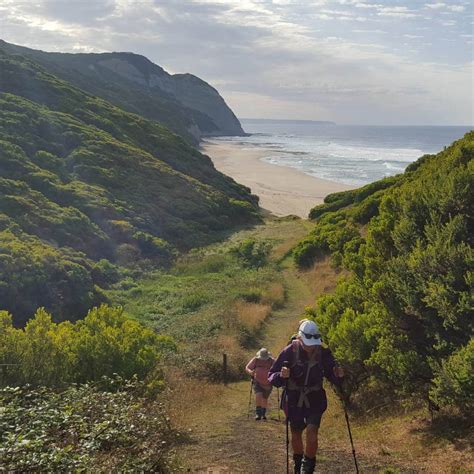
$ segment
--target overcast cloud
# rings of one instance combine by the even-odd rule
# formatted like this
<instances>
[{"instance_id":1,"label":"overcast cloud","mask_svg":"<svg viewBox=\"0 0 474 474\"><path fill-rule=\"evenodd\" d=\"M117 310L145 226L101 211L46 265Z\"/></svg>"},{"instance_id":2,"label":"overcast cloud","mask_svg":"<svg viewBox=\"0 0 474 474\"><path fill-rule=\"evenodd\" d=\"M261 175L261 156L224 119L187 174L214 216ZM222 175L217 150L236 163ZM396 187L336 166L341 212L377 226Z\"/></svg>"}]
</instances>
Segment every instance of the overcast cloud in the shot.
<instances>
[{"instance_id":1,"label":"overcast cloud","mask_svg":"<svg viewBox=\"0 0 474 474\"><path fill-rule=\"evenodd\" d=\"M473 124L473 9L470 1L366 0L39 0L34 1L0 0L0 37L9 42L47 51L82 52L131 51L144 55L170 72L192 72L217 88L239 117L253 117L334 120L339 123L382 124Z\"/></svg>"}]
</instances>

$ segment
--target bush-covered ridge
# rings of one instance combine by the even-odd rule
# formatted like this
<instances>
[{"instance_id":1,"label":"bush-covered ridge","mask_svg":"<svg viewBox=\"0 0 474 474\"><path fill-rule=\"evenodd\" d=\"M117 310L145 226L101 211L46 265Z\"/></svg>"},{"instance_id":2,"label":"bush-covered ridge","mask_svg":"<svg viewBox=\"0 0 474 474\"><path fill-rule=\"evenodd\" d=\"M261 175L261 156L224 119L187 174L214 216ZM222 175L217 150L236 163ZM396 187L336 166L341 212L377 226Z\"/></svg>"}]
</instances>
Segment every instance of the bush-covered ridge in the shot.
<instances>
[{"instance_id":1,"label":"bush-covered ridge","mask_svg":"<svg viewBox=\"0 0 474 474\"><path fill-rule=\"evenodd\" d=\"M0 51L0 227L0 307L11 312L17 324L21 324L40 306L44 306L60 320L76 318L103 300L104 264L97 266L101 258L123 265L151 258L158 264L167 265L174 257L176 249L188 249L217 239L221 234L241 225L259 221L257 199L244 187L216 171L210 160L160 125L123 111L64 82L23 57L8 55Z\"/></svg>"},{"instance_id":2,"label":"bush-covered ridge","mask_svg":"<svg viewBox=\"0 0 474 474\"><path fill-rule=\"evenodd\" d=\"M315 230L295 248L295 259L301 265L308 265L321 255L332 254L334 263L351 271L351 276L340 282L334 295L319 297L316 309L308 311L319 323L337 357L351 368L353 389L369 388L405 396L417 393L441 405L453 405L465 413L474 408L472 376L474 361L472 340L474 305L473 295L474 271L473 239L474 235L474 131L436 155L427 155L409 167L403 175L378 182L361 189L328 197L324 205L312 211L312 216L317 217Z\"/></svg>"},{"instance_id":3,"label":"bush-covered ridge","mask_svg":"<svg viewBox=\"0 0 474 474\"><path fill-rule=\"evenodd\" d=\"M30 59L58 77L95 96L100 97L124 110L138 114L148 119L157 121L182 137L189 143L197 144L202 135L240 135L244 133L238 120L217 91L208 84L196 77L189 74L170 75L160 67L142 56L131 53L74 54L45 52L10 44L0 40L0 49L11 54L18 54Z\"/></svg>"}]
</instances>

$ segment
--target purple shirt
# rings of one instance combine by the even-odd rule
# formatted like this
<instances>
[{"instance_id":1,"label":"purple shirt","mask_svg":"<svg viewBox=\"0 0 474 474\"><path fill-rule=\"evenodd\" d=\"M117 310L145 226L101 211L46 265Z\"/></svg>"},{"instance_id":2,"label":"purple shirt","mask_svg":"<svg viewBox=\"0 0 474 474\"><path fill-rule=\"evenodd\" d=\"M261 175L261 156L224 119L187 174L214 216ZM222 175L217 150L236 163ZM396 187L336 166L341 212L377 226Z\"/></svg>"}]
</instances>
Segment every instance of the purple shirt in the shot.
<instances>
[{"instance_id":1,"label":"purple shirt","mask_svg":"<svg viewBox=\"0 0 474 474\"><path fill-rule=\"evenodd\" d=\"M321 385L321 389L307 394L307 398L310 406L296 407L301 393L297 390L289 390L288 397L288 415L291 420L300 419L316 413L323 413L327 407L327 400L325 391L322 387L324 377L334 384L338 384L341 380L334 376L333 369L335 366L335 361L330 350L322 347L320 362L312 367L309 374L307 386ZM290 370L290 378L295 384L300 386L304 385L307 370L310 356L300 346L299 351L298 363L295 359L297 354L292 344L284 348L270 369L268 379L271 384L277 387L284 386L286 382L280 374L284 361L288 361Z\"/></svg>"}]
</instances>

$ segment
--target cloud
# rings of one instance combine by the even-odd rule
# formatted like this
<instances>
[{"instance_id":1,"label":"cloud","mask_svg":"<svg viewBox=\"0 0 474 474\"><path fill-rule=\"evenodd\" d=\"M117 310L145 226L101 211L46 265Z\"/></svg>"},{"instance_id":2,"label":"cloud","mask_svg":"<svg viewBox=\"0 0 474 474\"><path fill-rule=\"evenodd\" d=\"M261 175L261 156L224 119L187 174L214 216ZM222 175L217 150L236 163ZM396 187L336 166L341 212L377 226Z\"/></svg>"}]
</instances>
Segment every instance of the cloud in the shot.
<instances>
[{"instance_id":1,"label":"cloud","mask_svg":"<svg viewBox=\"0 0 474 474\"><path fill-rule=\"evenodd\" d=\"M449 5L443 2L439 2L435 3L425 4L425 8L426 7L432 10L447 10L447 12L443 12L443 13L456 12L461 12L465 11L465 6L461 5Z\"/></svg>"},{"instance_id":2,"label":"cloud","mask_svg":"<svg viewBox=\"0 0 474 474\"><path fill-rule=\"evenodd\" d=\"M363 109L365 122L384 123L388 120L401 123L428 123L438 116L440 121L465 122L470 114L469 100L471 72L466 65L470 50L465 38L456 37L455 55L438 37L439 20L424 20L426 12L440 10L393 0L381 0L377 3L359 0L273 0L94 0L38 0L34 2L3 0L0 4L1 33L5 40L40 49L55 51L133 51L144 55L171 72L192 72L216 86L239 116L253 116L327 119L343 122L359 122ZM399 44L400 38L418 39L417 29L423 30L424 46L413 40L407 48ZM457 21L461 15L452 10L452 21ZM354 28L359 22L365 28Z\"/></svg>"},{"instance_id":3,"label":"cloud","mask_svg":"<svg viewBox=\"0 0 474 474\"><path fill-rule=\"evenodd\" d=\"M446 4L441 2L436 2L438 3L425 4L426 7L430 9L436 10L445 8L446 6Z\"/></svg>"},{"instance_id":4,"label":"cloud","mask_svg":"<svg viewBox=\"0 0 474 474\"><path fill-rule=\"evenodd\" d=\"M377 9L377 15L382 16L390 17L407 18L414 18L420 15L419 14L405 6L396 6L392 7L380 6Z\"/></svg>"},{"instance_id":5,"label":"cloud","mask_svg":"<svg viewBox=\"0 0 474 474\"><path fill-rule=\"evenodd\" d=\"M353 29L352 32L357 33L361 33L366 34L364 33L377 34L387 34L387 31L382 30L378 29L372 29L374 30L368 29Z\"/></svg>"},{"instance_id":6,"label":"cloud","mask_svg":"<svg viewBox=\"0 0 474 474\"><path fill-rule=\"evenodd\" d=\"M370 9L377 9L383 6L379 4L366 3L364 2L358 2L353 5L357 8Z\"/></svg>"},{"instance_id":7,"label":"cloud","mask_svg":"<svg viewBox=\"0 0 474 474\"><path fill-rule=\"evenodd\" d=\"M462 5L451 5L446 8L452 12L461 12L465 11L465 7Z\"/></svg>"},{"instance_id":8,"label":"cloud","mask_svg":"<svg viewBox=\"0 0 474 474\"><path fill-rule=\"evenodd\" d=\"M439 22L444 26L453 26L457 24L458 23L454 20L443 20Z\"/></svg>"}]
</instances>

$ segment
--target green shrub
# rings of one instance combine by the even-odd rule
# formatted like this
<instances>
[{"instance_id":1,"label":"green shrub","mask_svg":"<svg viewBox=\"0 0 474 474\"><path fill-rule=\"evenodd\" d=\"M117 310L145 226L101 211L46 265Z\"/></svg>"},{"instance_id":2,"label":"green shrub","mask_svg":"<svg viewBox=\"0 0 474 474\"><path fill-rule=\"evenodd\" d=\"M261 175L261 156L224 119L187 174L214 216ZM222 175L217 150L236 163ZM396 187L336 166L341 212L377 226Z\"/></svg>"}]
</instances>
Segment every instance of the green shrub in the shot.
<instances>
[{"instance_id":1,"label":"green shrub","mask_svg":"<svg viewBox=\"0 0 474 474\"><path fill-rule=\"evenodd\" d=\"M143 257L150 258L157 258L163 261L163 263L169 264L173 257L175 251L169 243L162 239L155 237L150 234L143 232L137 232L132 236L137 242L140 249Z\"/></svg>"},{"instance_id":2,"label":"green shrub","mask_svg":"<svg viewBox=\"0 0 474 474\"><path fill-rule=\"evenodd\" d=\"M91 273L92 277L95 282L101 286L106 287L112 284L117 282L120 278L120 270L107 259L102 259L93 265Z\"/></svg>"},{"instance_id":3,"label":"green shrub","mask_svg":"<svg viewBox=\"0 0 474 474\"><path fill-rule=\"evenodd\" d=\"M267 263L268 258L271 248L271 244L267 242L261 242L254 239L246 239L234 247L229 251L234 255L246 266L252 268L259 268L263 266Z\"/></svg>"},{"instance_id":4,"label":"green shrub","mask_svg":"<svg viewBox=\"0 0 474 474\"><path fill-rule=\"evenodd\" d=\"M140 250L135 246L131 244L124 243L118 246L116 250L116 259L118 264L126 266L131 266L136 264L140 260L141 256Z\"/></svg>"},{"instance_id":5,"label":"green shrub","mask_svg":"<svg viewBox=\"0 0 474 474\"><path fill-rule=\"evenodd\" d=\"M442 362L441 366L435 370L435 375L433 381L433 387L430 391L430 397L439 407L452 406L457 407L460 411L466 415L472 414L474 410L474 338L469 343L454 353L448 358Z\"/></svg>"},{"instance_id":6,"label":"green shrub","mask_svg":"<svg viewBox=\"0 0 474 474\"><path fill-rule=\"evenodd\" d=\"M66 319L75 320L83 314L93 305L98 303L99 296L95 290L91 275L92 262L82 254L72 251L62 251L46 244L41 240L18 231L5 230L0 232L0 302L2 309L8 309L14 316L15 325L22 325L36 310L38 306L43 306L54 312L58 321Z\"/></svg>"},{"instance_id":7,"label":"green shrub","mask_svg":"<svg viewBox=\"0 0 474 474\"><path fill-rule=\"evenodd\" d=\"M0 470L10 472L29 472L34 471L51 472L94 471L106 472L117 471L141 472L146 471L168 472L172 469L170 450L176 438L168 423L162 404L144 398L138 394L144 391L144 385L136 381L127 381L117 378L100 381L114 387L114 391L104 391L92 385L72 386L61 392L45 388L0 388L0 403L2 410L0 421L0 443L1 447Z\"/></svg>"},{"instance_id":8,"label":"green shrub","mask_svg":"<svg viewBox=\"0 0 474 474\"><path fill-rule=\"evenodd\" d=\"M259 303L263 297L263 293L262 289L256 288L248 288L237 292L236 297L242 299L247 302L252 303Z\"/></svg>"},{"instance_id":9,"label":"green shrub","mask_svg":"<svg viewBox=\"0 0 474 474\"><path fill-rule=\"evenodd\" d=\"M298 267L303 268L307 268L311 266L315 261L326 254L328 250L327 246L320 245L322 244L315 239L307 238L297 244L293 250L293 257L295 262Z\"/></svg>"},{"instance_id":10,"label":"green shrub","mask_svg":"<svg viewBox=\"0 0 474 474\"><path fill-rule=\"evenodd\" d=\"M197 310L201 307L209 302L209 296L204 293L198 292L185 296L182 301L182 309L186 312L193 312Z\"/></svg>"},{"instance_id":11,"label":"green shrub","mask_svg":"<svg viewBox=\"0 0 474 474\"><path fill-rule=\"evenodd\" d=\"M2 383L7 384L25 384L51 386L63 386L70 382L84 382L98 380L104 375L109 376L116 374L129 378L136 374L143 379L157 366L162 349L173 350L171 339L159 336L149 329L143 327L136 321L126 318L121 308L111 308L104 305L90 311L84 319L74 323L66 321L58 324L53 322L51 316L43 309L38 310L34 318L28 321L24 329L13 329L11 317L6 313L0 313L0 364L19 364L11 367Z\"/></svg>"},{"instance_id":12,"label":"green shrub","mask_svg":"<svg viewBox=\"0 0 474 474\"><path fill-rule=\"evenodd\" d=\"M371 196L365 200L356 208L354 212L353 217L356 222L360 224L366 224L374 217L378 214L379 207L381 199L381 196Z\"/></svg>"}]
</instances>

